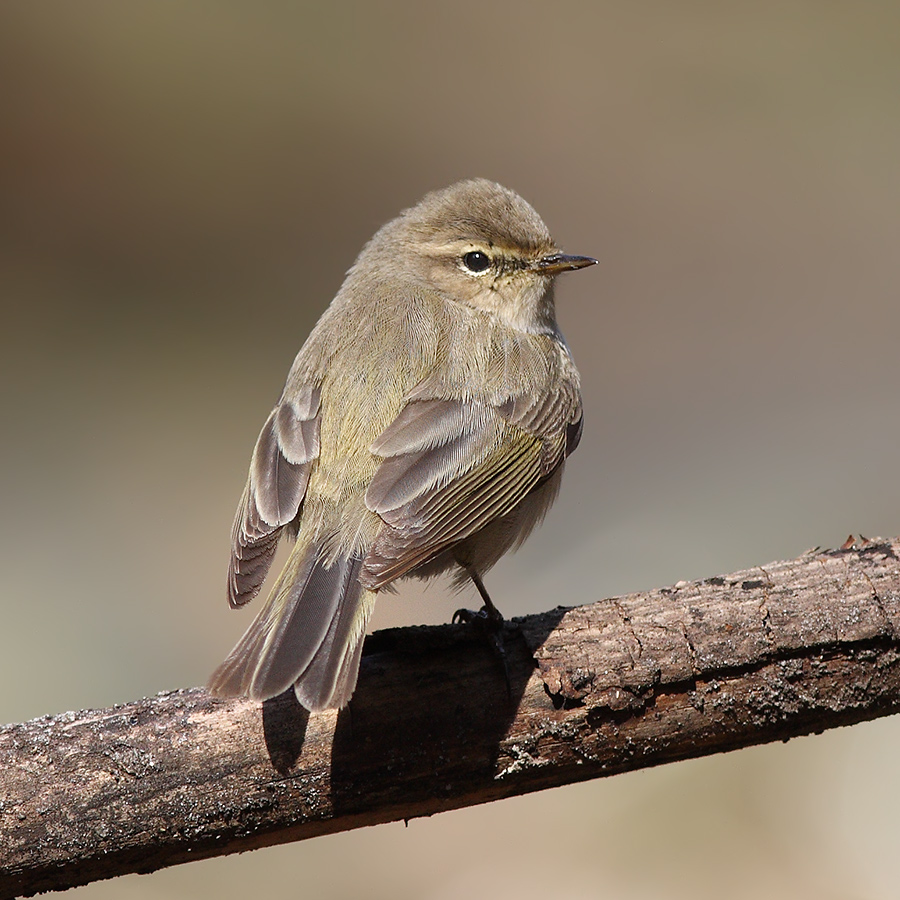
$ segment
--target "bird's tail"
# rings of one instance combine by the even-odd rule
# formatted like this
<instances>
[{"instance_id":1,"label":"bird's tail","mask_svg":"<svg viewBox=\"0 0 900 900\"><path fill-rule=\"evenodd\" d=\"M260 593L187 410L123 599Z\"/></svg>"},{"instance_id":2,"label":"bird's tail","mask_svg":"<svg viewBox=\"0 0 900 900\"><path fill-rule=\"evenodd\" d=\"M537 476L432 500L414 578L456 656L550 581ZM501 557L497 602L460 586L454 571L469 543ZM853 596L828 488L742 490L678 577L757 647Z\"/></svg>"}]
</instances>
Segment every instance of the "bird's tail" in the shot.
<instances>
[{"instance_id":1,"label":"bird's tail","mask_svg":"<svg viewBox=\"0 0 900 900\"><path fill-rule=\"evenodd\" d=\"M209 690L217 696L244 696L261 701L277 695L293 684L299 702L311 711L342 707L348 702L356 684L365 630L376 595L358 583L362 560L360 556L341 556L328 561L322 542L304 547L301 536L264 606L231 653L210 679Z\"/></svg>"}]
</instances>

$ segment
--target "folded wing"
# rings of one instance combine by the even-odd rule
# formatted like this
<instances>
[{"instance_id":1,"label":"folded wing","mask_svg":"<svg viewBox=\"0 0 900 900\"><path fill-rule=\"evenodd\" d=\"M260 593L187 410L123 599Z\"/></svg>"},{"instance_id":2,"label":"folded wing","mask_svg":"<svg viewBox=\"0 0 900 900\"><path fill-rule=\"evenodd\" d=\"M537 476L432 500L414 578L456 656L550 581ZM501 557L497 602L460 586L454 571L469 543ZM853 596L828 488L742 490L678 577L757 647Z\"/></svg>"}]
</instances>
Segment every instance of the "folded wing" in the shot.
<instances>
[{"instance_id":1,"label":"folded wing","mask_svg":"<svg viewBox=\"0 0 900 900\"><path fill-rule=\"evenodd\" d=\"M248 480L237 511L232 532L232 555L228 575L228 595L230 606L242 606L257 594L268 572L282 529L296 518L302 505L309 479L311 464L319 455L319 409L320 397L318 388L304 387L289 396L285 396L273 410L262 429L253 452Z\"/></svg>"},{"instance_id":2,"label":"folded wing","mask_svg":"<svg viewBox=\"0 0 900 900\"><path fill-rule=\"evenodd\" d=\"M557 391L537 397L511 397L498 404L476 399L412 399L394 421L372 445L372 452L384 458L367 491L365 504L386 523L364 560L360 580L367 587L375 591L478 531L494 519L507 514L561 463L576 441L580 430L581 408L577 387L564 385Z\"/></svg>"}]
</instances>

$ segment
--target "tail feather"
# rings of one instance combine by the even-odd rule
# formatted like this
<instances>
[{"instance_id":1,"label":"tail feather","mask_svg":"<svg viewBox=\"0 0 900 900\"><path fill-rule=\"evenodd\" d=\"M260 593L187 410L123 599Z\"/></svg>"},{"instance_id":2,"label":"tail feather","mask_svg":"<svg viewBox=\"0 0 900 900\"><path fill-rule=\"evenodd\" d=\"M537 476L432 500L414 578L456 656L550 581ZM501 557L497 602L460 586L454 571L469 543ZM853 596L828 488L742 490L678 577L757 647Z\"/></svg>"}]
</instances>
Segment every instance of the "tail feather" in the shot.
<instances>
[{"instance_id":1,"label":"tail feather","mask_svg":"<svg viewBox=\"0 0 900 900\"><path fill-rule=\"evenodd\" d=\"M345 571L345 582L340 601L327 632L309 664L294 683L295 694L302 705L311 710L343 707L350 698L356 683L366 626L373 606L375 594L363 589L359 583L359 574L362 564L361 557L351 560Z\"/></svg>"},{"instance_id":2,"label":"tail feather","mask_svg":"<svg viewBox=\"0 0 900 900\"><path fill-rule=\"evenodd\" d=\"M245 696L259 701L281 694L293 683L300 703L312 710L340 707L346 703L355 685L362 642L374 595L364 590L357 580L362 559L342 556L326 567L322 545L305 547L297 545L263 608L228 657L212 676L209 685L211 692L219 696Z\"/></svg>"}]
</instances>

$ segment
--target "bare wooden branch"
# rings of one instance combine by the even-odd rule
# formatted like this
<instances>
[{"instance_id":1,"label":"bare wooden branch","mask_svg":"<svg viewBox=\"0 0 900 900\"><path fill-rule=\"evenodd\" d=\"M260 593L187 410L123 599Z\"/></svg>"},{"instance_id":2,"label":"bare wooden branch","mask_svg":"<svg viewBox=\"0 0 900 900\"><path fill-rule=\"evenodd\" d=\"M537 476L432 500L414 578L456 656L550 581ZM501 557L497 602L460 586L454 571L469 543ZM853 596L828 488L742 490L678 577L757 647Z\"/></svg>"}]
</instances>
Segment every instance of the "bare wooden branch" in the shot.
<instances>
[{"instance_id":1,"label":"bare wooden branch","mask_svg":"<svg viewBox=\"0 0 900 900\"><path fill-rule=\"evenodd\" d=\"M288 694L264 705L213 700L201 689L179 691L101 711L62 714L0 729L0 899L60 889L108 877L459 807L651 765L813 732L900 711L900 540L866 542L730 575L509 621L504 632L509 690L500 659L465 626L394 629L368 638L358 691L346 711L308 716Z\"/></svg>"}]
</instances>

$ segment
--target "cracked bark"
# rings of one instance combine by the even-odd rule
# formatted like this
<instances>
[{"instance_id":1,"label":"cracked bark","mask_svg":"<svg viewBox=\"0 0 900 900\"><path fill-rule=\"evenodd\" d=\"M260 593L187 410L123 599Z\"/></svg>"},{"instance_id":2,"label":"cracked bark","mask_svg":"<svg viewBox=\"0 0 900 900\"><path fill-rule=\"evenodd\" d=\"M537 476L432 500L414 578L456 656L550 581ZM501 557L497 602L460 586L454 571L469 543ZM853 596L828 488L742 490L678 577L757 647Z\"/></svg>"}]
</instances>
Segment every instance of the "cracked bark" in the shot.
<instances>
[{"instance_id":1,"label":"cracked bark","mask_svg":"<svg viewBox=\"0 0 900 900\"><path fill-rule=\"evenodd\" d=\"M799 735L900 711L900 541L866 541L834 551L813 551L789 562L509 621L504 634L512 699L508 695L502 666L486 645L463 626L393 629L367 638L358 691L346 711L308 716L288 694L264 704L213 700L201 689L177 691L105 710L64 714L0 728L0 899L58 889L110 877L382 822L409 818L623 771Z\"/></svg>"}]
</instances>

